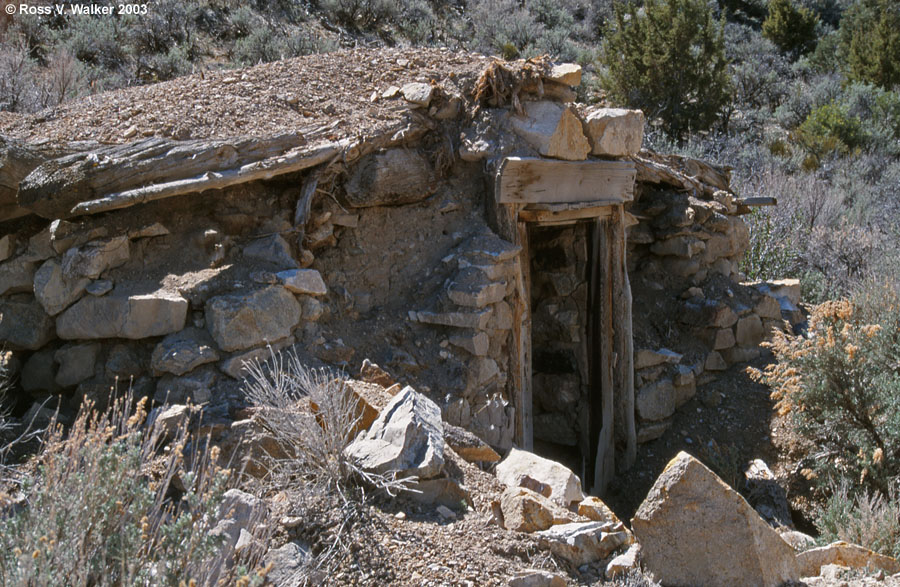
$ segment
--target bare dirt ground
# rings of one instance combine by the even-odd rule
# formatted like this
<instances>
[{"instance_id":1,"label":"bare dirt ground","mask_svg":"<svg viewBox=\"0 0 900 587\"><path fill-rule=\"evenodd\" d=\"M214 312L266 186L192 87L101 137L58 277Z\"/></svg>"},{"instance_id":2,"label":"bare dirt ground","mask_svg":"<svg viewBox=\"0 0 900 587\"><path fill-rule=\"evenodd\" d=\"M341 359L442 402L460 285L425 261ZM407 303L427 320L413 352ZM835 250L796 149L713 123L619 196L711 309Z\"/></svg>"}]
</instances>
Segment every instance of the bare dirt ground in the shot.
<instances>
[{"instance_id":1,"label":"bare dirt ground","mask_svg":"<svg viewBox=\"0 0 900 587\"><path fill-rule=\"evenodd\" d=\"M306 135L320 135L330 140L375 132L394 125L410 107L401 99L382 99L380 95L392 85L401 86L410 82L439 82L448 93L467 93L490 59L484 56L438 49L381 49L350 50L273 62L246 69L196 74L153 85L133 87L91 96L31 115L0 113L0 135L32 142L97 141L101 143L122 143L150 136L186 139L275 136L286 133L301 132Z\"/></svg>"}]
</instances>

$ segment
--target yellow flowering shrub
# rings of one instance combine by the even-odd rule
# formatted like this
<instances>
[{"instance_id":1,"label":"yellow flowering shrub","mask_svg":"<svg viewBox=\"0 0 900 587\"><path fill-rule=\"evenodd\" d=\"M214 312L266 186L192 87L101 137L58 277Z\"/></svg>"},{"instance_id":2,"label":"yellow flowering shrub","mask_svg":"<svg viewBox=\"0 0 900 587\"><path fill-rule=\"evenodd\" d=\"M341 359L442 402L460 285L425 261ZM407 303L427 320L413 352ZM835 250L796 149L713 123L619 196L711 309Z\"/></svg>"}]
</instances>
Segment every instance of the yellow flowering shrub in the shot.
<instances>
[{"instance_id":1,"label":"yellow flowering shrub","mask_svg":"<svg viewBox=\"0 0 900 587\"><path fill-rule=\"evenodd\" d=\"M884 288L875 294L861 295L856 298L824 302L813 309L807 333L799 336L781 334L768 344L777 360L763 370L750 369L751 377L769 385L780 414L791 414L799 432L811 440L821 449L813 455L820 478L825 481L845 478L885 495L900 477L900 315L900 302L892 289Z\"/></svg>"}]
</instances>

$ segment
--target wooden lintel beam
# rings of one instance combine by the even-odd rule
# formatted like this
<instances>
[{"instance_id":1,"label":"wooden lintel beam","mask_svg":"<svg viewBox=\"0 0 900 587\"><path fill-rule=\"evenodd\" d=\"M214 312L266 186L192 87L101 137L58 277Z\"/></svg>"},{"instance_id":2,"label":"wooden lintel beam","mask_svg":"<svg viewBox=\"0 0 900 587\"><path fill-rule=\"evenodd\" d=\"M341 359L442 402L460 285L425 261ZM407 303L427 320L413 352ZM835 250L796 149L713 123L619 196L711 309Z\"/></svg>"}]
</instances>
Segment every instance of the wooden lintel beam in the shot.
<instances>
[{"instance_id":1,"label":"wooden lintel beam","mask_svg":"<svg viewBox=\"0 0 900 587\"><path fill-rule=\"evenodd\" d=\"M504 204L523 203L570 203L608 200L612 205L632 201L636 170L633 162L596 160L578 161L566 161L536 158L509 157L503 160L499 166L495 182L499 202Z\"/></svg>"},{"instance_id":2,"label":"wooden lintel beam","mask_svg":"<svg viewBox=\"0 0 900 587\"><path fill-rule=\"evenodd\" d=\"M534 210L524 209L519 212L519 220L527 222L531 222L544 225L569 224L580 220L597 219L603 219L609 217L612 209L609 205L600 207L584 208L578 208L570 210Z\"/></svg>"}]
</instances>

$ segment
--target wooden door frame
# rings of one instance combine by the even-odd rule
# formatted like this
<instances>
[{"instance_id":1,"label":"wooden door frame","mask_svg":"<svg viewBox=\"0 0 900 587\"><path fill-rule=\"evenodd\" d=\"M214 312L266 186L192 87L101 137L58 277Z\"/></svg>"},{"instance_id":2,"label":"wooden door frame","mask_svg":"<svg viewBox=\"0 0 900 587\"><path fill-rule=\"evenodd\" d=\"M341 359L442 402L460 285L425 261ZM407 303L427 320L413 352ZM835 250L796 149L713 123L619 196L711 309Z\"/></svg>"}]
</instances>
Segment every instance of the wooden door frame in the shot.
<instances>
[{"instance_id":1,"label":"wooden door frame","mask_svg":"<svg viewBox=\"0 0 900 587\"><path fill-rule=\"evenodd\" d=\"M515 409L514 440L519 447L533 451L532 332L530 257L527 226L560 226L586 221L593 222L597 249L593 262L598 264L597 279L599 286L592 295L591 311L599 317L600 344L595 346L591 372L600 369L600 398L591 397L602 405L602 422L597 440L591 439L597 446L592 492L602 494L615 473L617 464L616 449L620 451L618 466L623 471L632 465L636 456L631 292L627 273L625 232L626 222L625 203L632 200L635 174L632 162L591 160L582 162L569 162L535 158L505 158L498 166L494 181L493 201L488 214L499 234L520 247L514 278L516 297L513 310L513 346L510 358L512 401Z\"/></svg>"}]
</instances>

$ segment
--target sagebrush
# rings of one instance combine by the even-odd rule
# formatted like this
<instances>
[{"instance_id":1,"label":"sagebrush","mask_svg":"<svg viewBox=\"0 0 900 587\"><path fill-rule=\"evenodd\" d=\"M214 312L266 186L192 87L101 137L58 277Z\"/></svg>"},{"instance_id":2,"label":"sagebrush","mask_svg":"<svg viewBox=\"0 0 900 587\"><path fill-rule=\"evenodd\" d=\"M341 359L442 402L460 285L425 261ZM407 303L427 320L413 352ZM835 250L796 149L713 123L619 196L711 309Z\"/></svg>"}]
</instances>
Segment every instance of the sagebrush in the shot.
<instances>
[{"instance_id":1,"label":"sagebrush","mask_svg":"<svg viewBox=\"0 0 900 587\"><path fill-rule=\"evenodd\" d=\"M225 536L213 531L220 518L219 509L226 490L234 477L231 472L215 465L217 448L186 454L188 438L185 426L176 435L169 450L163 450L162 433L157 427L145 428L145 401L135 403L130 394L112 403L109 410L100 414L85 404L69 431L53 423L31 467L16 469L14 482L20 487L13 498L18 505L0 510L0 585L209 585L228 572L216 564ZM176 477L181 490L174 490Z\"/></svg>"}]
</instances>

